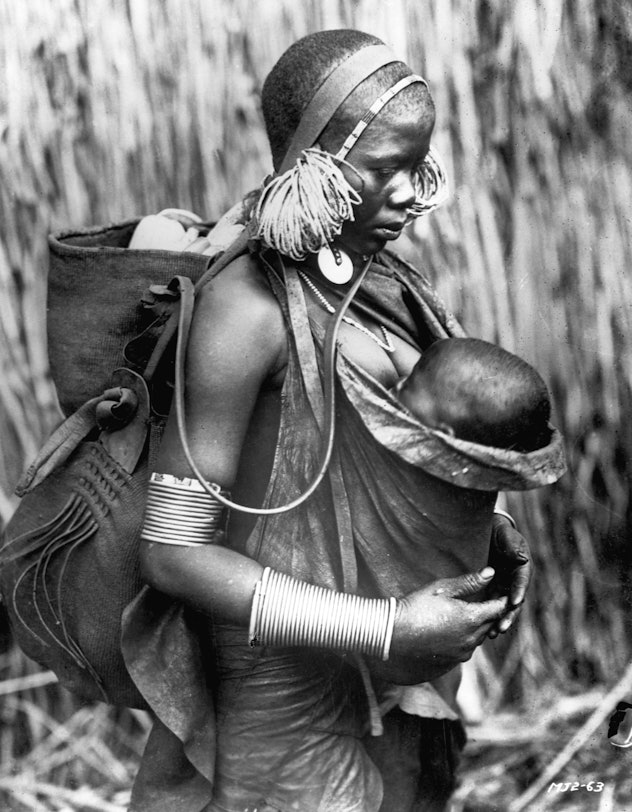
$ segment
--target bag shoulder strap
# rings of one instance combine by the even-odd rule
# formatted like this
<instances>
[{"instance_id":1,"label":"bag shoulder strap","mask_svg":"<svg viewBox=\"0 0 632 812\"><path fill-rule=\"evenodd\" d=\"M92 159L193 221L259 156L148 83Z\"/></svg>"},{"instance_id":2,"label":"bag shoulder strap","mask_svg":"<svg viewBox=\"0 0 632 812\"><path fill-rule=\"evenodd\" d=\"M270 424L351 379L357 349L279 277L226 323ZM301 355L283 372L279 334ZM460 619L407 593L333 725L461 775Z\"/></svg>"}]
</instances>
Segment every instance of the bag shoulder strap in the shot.
<instances>
[{"instance_id":1,"label":"bag shoulder strap","mask_svg":"<svg viewBox=\"0 0 632 812\"><path fill-rule=\"evenodd\" d=\"M191 314L184 316L185 324L179 324L180 320L181 307L178 305L165 324L160 336L148 361L143 374L144 379L149 383L155 373L161 359L177 331L182 337L182 328L186 330L183 340L186 347L191 318L194 297L206 284L237 258L247 252L250 236L248 228L244 228L223 254L216 258L211 258L205 271L198 281L194 285L188 277L182 276L175 276L167 286L169 290L180 293L179 304L184 296L187 300L185 307L189 308L190 301Z\"/></svg>"},{"instance_id":2,"label":"bag shoulder strap","mask_svg":"<svg viewBox=\"0 0 632 812\"><path fill-rule=\"evenodd\" d=\"M312 332L309 322L303 289L296 271L293 267L286 267L283 262L278 270L264 255L262 259L268 271L268 278L274 292L286 313L286 317L291 326L302 378L307 396L313 414L322 435L325 429L324 418L327 408L318 366L317 355Z\"/></svg>"}]
</instances>

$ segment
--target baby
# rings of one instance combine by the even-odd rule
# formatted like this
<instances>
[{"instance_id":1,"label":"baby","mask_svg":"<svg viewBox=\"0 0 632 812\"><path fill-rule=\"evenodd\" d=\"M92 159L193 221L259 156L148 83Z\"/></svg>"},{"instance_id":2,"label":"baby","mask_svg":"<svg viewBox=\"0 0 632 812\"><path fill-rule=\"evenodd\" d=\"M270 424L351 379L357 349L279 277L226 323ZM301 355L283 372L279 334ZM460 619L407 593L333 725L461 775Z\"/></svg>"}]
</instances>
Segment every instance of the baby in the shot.
<instances>
[{"instance_id":1,"label":"baby","mask_svg":"<svg viewBox=\"0 0 632 812\"><path fill-rule=\"evenodd\" d=\"M549 423L551 404L547 387L535 369L523 360L496 345L475 338L450 338L437 341L425 350L410 374L396 384L391 393L424 426L462 440L502 450L525 453L547 448L552 441L553 430ZM441 453L434 451L426 457L415 458L416 474L408 474L424 498L415 511L414 493L406 492L401 501L391 500L391 513L384 519L391 527L397 529L397 516L416 514L417 537L423 540L423 557L412 547L409 559L404 558L403 546L398 549L398 557L407 560L411 579L405 586L431 581L430 575L424 578L424 562L433 561L432 576L448 577L478 570L490 561L489 538L498 490L509 489L500 481L492 491L493 479L480 477L486 465L476 466L477 454L474 448L459 465L456 455L453 469L468 474L464 480L450 476L450 466L440 472L431 465ZM427 686L389 686L383 698L384 703L397 703L404 712L413 713L423 701ZM494 579L485 594L480 593L470 599L509 595L513 583L512 572L497 569ZM376 478L397 477L398 457L391 456L388 465L376 472ZM507 470L528 463L517 454L515 458L503 460ZM361 515L357 521L368 539L368 524ZM420 445L428 441L420 434Z\"/></svg>"},{"instance_id":2,"label":"baby","mask_svg":"<svg viewBox=\"0 0 632 812\"><path fill-rule=\"evenodd\" d=\"M550 417L551 408L549 392L538 372L525 361L496 345L475 338L451 338L437 341L425 351L410 374L398 383L393 390L401 403L423 424L461 439L489 446L526 453L548 446L551 438Z\"/></svg>"}]
</instances>

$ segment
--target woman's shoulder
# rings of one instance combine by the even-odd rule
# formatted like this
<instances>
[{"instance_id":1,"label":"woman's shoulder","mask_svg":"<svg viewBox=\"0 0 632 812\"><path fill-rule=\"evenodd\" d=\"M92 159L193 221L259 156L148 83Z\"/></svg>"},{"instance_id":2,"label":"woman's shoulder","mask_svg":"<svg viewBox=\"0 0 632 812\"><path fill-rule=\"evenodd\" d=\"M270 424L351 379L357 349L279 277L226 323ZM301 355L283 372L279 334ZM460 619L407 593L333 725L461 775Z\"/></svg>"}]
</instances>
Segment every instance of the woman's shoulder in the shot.
<instances>
[{"instance_id":1,"label":"woman's shoulder","mask_svg":"<svg viewBox=\"0 0 632 812\"><path fill-rule=\"evenodd\" d=\"M284 366L287 356L287 331L282 310L255 258L249 255L243 255L234 260L206 283L196 296L196 300L190 349L193 354L199 349L204 357L212 346L221 346L224 358L230 363L253 363L274 373Z\"/></svg>"},{"instance_id":2,"label":"woman's shoulder","mask_svg":"<svg viewBox=\"0 0 632 812\"><path fill-rule=\"evenodd\" d=\"M270 322L270 326L277 325L283 327L283 315L280 305L273 293L255 255L246 254L236 258L208 282L199 292L196 299L196 310L200 313L211 312L215 314L220 311L223 316L233 315L242 318L247 317L248 322L242 325L243 329L248 329L248 323L258 324L262 321Z\"/></svg>"}]
</instances>

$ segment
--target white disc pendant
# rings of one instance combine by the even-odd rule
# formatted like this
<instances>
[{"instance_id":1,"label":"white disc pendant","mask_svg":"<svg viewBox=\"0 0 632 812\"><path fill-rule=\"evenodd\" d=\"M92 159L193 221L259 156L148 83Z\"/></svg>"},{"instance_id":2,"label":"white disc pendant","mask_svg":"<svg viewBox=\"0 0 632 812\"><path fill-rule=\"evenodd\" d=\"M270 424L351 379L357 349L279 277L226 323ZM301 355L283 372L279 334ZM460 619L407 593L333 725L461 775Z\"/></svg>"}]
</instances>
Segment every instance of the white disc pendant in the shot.
<instances>
[{"instance_id":1,"label":"white disc pendant","mask_svg":"<svg viewBox=\"0 0 632 812\"><path fill-rule=\"evenodd\" d=\"M319 269L325 278L333 284L340 285L345 284L350 281L353 275L353 264L350 257L343 251L337 248L332 249L328 244L320 249L317 256L317 260Z\"/></svg>"}]
</instances>

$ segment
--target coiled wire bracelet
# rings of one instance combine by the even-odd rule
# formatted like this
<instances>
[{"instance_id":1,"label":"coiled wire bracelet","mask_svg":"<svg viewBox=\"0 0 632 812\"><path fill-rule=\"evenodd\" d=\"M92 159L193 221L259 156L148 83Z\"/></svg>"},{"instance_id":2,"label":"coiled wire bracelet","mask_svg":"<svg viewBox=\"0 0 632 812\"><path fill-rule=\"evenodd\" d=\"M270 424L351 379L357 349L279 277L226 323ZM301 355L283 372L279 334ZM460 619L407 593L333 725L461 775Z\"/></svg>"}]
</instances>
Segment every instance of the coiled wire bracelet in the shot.
<instances>
[{"instance_id":1,"label":"coiled wire bracelet","mask_svg":"<svg viewBox=\"0 0 632 812\"><path fill-rule=\"evenodd\" d=\"M215 543L218 532L225 530L227 512L224 506L204 489L197 479L175 477L169 474L153 473L149 482L144 522L141 538L146 541L185 546L196 546L202 544Z\"/></svg>"},{"instance_id":2,"label":"coiled wire bracelet","mask_svg":"<svg viewBox=\"0 0 632 812\"><path fill-rule=\"evenodd\" d=\"M395 621L396 598L369 598L340 592L313 585L266 567L255 587L250 619L249 642L251 646L302 646L335 649L366 654L388 660Z\"/></svg>"}]
</instances>

